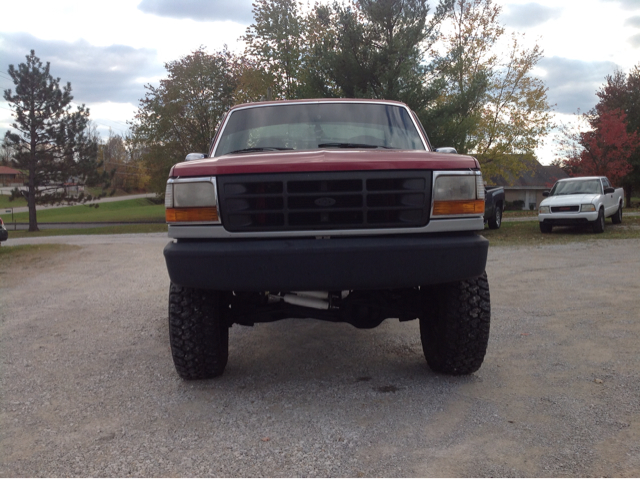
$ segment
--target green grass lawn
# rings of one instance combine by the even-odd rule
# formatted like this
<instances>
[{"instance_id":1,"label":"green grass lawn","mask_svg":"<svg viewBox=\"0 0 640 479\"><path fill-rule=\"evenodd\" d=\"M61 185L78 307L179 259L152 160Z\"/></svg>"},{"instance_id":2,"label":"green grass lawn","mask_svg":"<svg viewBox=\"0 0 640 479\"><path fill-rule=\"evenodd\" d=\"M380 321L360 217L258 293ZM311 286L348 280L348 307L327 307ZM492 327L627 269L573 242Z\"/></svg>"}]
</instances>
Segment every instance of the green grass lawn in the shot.
<instances>
[{"instance_id":1,"label":"green grass lawn","mask_svg":"<svg viewBox=\"0 0 640 479\"><path fill-rule=\"evenodd\" d=\"M165 217L164 205L154 203L151 199L143 198L139 199L126 200L108 203L102 203L97 207L78 205L37 211L37 221L44 223L79 222L131 222L164 221ZM28 222L28 212L14 214L15 222Z\"/></svg>"},{"instance_id":2,"label":"green grass lawn","mask_svg":"<svg viewBox=\"0 0 640 479\"><path fill-rule=\"evenodd\" d=\"M134 234L167 232L167 224L151 223L149 224L113 225L109 225L87 228L65 228L41 230L37 232L29 232L25 230L12 231L9 224L9 239L40 237L78 235L91 235L122 234Z\"/></svg>"},{"instance_id":3,"label":"green grass lawn","mask_svg":"<svg viewBox=\"0 0 640 479\"><path fill-rule=\"evenodd\" d=\"M593 234L591 227L554 227L552 233L544 234L540 232L538 221L503 222L499 230L485 229L482 233L490 242L490 246L512 246L516 245L533 246L547 244L564 244L574 242L582 242L591 240L640 238L640 216L623 216L623 224L615 225L608 219L605 224L605 231L600 234Z\"/></svg>"},{"instance_id":4,"label":"green grass lawn","mask_svg":"<svg viewBox=\"0 0 640 479\"><path fill-rule=\"evenodd\" d=\"M13 201L9 200L10 196L6 195L0 194L0 217L4 212L5 216L7 214L3 211L7 208L14 208L27 206L27 201L23 198L18 198Z\"/></svg>"}]
</instances>

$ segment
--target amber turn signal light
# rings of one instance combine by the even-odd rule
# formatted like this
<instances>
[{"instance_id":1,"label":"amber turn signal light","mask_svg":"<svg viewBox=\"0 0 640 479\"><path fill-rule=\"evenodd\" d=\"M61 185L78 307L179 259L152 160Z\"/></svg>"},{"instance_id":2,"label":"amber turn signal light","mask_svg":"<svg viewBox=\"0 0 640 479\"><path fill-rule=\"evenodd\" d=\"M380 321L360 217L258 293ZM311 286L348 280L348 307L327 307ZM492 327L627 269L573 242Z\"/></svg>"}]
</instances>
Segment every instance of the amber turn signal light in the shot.
<instances>
[{"instance_id":1,"label":"amber turn signal light","mask_svg":"<svg viewBox=\"0 0 640 479\"><path fill-rule=\"evenodd\" d=\"M484 214L485 203L484 200L457 200L455 201L435 201L433 208L433 215L450 215L473 214Z\"/></svg>"},{"instance_id":2,"label":"amber turn signal light","mask_svg":"<svg viewBox=\"0 0 640 479\"><path fill-rule=\"evenodd\" d=\"M218 222L219 219L217 209L216 207L194 207L190 208L166 208L166 223L191 222Z\"/></svg>"}]
</instances>

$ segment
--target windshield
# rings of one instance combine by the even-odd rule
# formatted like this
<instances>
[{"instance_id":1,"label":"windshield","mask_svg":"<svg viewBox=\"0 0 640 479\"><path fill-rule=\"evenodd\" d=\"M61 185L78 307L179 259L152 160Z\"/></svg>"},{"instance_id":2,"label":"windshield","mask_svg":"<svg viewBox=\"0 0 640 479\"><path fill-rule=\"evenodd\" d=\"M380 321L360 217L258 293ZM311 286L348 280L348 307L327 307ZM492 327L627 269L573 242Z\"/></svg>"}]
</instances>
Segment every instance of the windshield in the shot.
<instances>
[{"instance_id":1,"label":"windshield","mask_svg":"<svg viewBox=\"0 0 640 479\"><path fill-rule=\"evenodd\" d=\"M602 190L600 180L593 179L591 180L577 180L558 182L555 184L550 193L550 196L561 195L584 194L602 194Z\"/></svg>"},{"instance_id":2,"label":"windshield","mask_svg":"<svg viewBox=\"0 0 640 479\"><path fill-rule=\"evenodd\" d=\"M248 108L232 112L227 122L213 156L219 156L230 153L241 153L253 151L284 150L305 150L323 148L386 148L420 150L426 150L407 109L396 105L353 103L318 103L308 104L301 103Z\"/></svg>"}]
</instances>

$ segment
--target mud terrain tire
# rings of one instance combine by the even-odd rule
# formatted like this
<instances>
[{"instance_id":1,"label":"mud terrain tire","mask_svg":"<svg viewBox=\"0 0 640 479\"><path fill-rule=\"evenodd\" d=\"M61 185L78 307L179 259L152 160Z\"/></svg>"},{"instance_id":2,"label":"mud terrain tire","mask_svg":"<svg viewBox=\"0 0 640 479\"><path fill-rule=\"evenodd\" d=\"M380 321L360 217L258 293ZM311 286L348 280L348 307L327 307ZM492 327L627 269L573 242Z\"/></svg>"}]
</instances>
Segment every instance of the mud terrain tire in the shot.
<instances>
[{"instance_id":1,"label":"mud terrain tire","mask_svg":"<svg viewBox=\"0 0 640 479\"><path fill-rule=\"evenodd\" d=\"M169 298L169 332L171 349L175 367L180 377L187 380L208 379L221 375L225 368L228 357L228 332L229 328L222 316L223 307L223 296L222 292L187 288L171 284Z\"/></svg>"},{"instance_id":2,"label":"mud terrain tire","mask_svg":"<svg viewBox=\"0 0 640 479\"><path fill-rule=\"evenodd\" d=\"M599 211L597 219L592 223L592 229L595 234L603 233L605 228L605 224L604 209L601 207Z\"/></svg>"},{"instance_id":3,"label":"mud terrain tire","mask_svg":"<svg viewBox=\"0 0 640 479\"><path fill-rule=\"evenodd\" d=\"M453 375L466 375L478 371L485 357L489 337L490 323L490 295L486 272L478 278L426 288L423 298L423 313L420 319L420 331L424 355L430 368L435 372Z\"/></svg>"},{"instance_id":4,"label":"mud terrain tire","mask_svg":"<svg viewBox=\"0 0 640 479\"><path fill-rule=\"evenodd\" d=\"M618 224L622 223L622 215L623 213L622 208L622 204L619 204L618 210L616 212L612 217L612 220L613 224Z\"/></svg>"},{"instance_id":5,"label":"mud terrain tire","mask_svg":"<svg viewBox=\"0 0 640 479\"><path fill-rule=\"evenodd\" d=\"M488 224L490 229L499 229L501 225L502 221L502 217L503 213L502 208L502 204L498 203L495 207L494 213L490 219L488 220Z\"/></svg>"},{"instance_id":6,"label":"mud terrain tire","mask_svg":"<svg viewBox=\"0 0 640 479\"><path fill-rule=\"evenodd\" d=\"M553 226L550 224L549 224L541 222L539 224L541 232L546 234L552 232Z\"/></svg>"}]
</instances>

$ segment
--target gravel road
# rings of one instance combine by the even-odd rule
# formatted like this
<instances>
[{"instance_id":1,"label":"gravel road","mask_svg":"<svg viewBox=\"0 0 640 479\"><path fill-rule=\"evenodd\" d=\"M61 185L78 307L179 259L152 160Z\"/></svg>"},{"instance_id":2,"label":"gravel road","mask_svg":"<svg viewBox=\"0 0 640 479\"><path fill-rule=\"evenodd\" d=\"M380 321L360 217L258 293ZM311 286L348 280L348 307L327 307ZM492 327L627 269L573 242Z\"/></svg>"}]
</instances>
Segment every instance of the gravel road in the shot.
<instances>
[{"instance_id":1,"label":"gravel road","mask_svg":"<svg viewBox=\"0 0 640 479\"><path fill-rule=\"evenodd\" d=\"M168 281L162 254L166 236L140 235L40 238L41 242L61 242L77 245L35 265L25 264L0 279L0 476L640 476L640 240L592 241L578 244L534 247L492 247L487 269L492 293L492 332L486 361L478 374L455 379L431 373L422 355L417 322L386 321L377 329L362 331L347 325L295 320L230 329L230 361L222 378L202 382L183 382L174 371L168 344L167 309Z\"/></svg>"}]
</instances>

